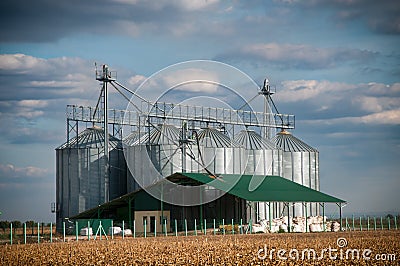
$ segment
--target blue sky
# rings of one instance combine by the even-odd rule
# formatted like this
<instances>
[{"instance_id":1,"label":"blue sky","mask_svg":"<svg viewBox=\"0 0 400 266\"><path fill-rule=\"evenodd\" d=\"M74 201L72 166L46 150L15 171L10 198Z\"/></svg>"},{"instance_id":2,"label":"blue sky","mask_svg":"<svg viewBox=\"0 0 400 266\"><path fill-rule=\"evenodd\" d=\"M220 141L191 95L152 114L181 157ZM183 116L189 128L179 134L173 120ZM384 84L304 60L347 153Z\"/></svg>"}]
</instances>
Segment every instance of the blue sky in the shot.
<instances>
[{"instance_id":1,"label":"blue sky","mask_svg":"<svg viewBox=\"0 0 400 266\"><path fill-rule=\"evenodd\" d=\"M94 62L109 64L118 74L119 81L133 89L146 77L169 65L187 60L202 59L217 60L231 65L243 71L260 84L267 75L277 90L274 99L280 112L296 114L296 128L292 133L320 151L320 168L321 190L349 201L343 213L399 213L400 166L398 162L400 157L400 8L398 1L350 0L314 0L238 1L199 0L145 1L141 0L57 1L39 1L5 0L0 3L2 33L0 39L0 202L1 220L20 220L55 221L50 211L50 203L55 201L55 148L66 140L65 105L70 104L95 105L100 87L94 78ZM250 99L256 92L249 92L243 97ZM328 214L337 214L337 209L331 209Z\"/></svg>"}]
</instances>

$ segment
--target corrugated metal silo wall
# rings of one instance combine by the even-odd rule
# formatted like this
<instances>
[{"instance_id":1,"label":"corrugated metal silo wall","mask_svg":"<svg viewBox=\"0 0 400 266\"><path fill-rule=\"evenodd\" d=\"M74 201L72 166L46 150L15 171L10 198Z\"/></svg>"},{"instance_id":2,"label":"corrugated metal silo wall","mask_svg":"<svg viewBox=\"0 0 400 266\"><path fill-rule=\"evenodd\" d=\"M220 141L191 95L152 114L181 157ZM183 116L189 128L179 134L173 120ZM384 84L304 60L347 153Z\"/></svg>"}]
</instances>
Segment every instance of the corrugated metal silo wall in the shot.
<instances>
[{"instance_id":1,"label":"corrugated metal silo wall","mask_svg":"<svg viewBox=\"0 0 400 266\"><path fill-rule=\"evenodd\" d=\"M283 177L298 183L316 190L319 190L319 152L300 151L283 151ZM302 203L295 203L292 208L293 216L305 216L306 212ZM315 215L319 215L319 210L318 203L308 204L307 212L307 216ZM287 215L287 210L281 209L284 207L280 206L280 211Z\"/></svg>"},{"instance_id":2,"label":"corrugated metal silo wall","mask_svg":"<svg viewBox=\"0 0 400 266\"><path fill-rule=\"evenodd\" d=\"M56 150L56 182L57 186L56 193L56 203L59 210L57 213L57 230L62 230L62 223L64 219L78 214L79 213L97 206L105 202L105 187L104 176L105 166L104 153L102 148L65 148ZM110 167L110 200L126 193L126 167L123 153L119 150L112 150L109 157Z\"/></svg>"}]
</instances>

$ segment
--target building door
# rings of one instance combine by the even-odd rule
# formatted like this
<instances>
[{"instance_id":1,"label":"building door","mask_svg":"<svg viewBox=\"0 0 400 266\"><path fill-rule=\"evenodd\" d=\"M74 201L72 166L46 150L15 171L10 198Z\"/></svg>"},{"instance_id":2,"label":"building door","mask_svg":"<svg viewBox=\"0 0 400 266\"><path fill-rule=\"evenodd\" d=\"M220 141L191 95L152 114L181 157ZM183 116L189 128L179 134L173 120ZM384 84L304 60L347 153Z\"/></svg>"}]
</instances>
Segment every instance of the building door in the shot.
<instances>
[{"instance_id":1,"label":"building door","mask_svg":"<svg viewBox=\"0 0 400 266\"><path fill-rule=\"evenodd\" d=\"M155 225L156 219L155 221L155 216L150 216L150 232L155 232Z\"/></svg>"}]
</instances>

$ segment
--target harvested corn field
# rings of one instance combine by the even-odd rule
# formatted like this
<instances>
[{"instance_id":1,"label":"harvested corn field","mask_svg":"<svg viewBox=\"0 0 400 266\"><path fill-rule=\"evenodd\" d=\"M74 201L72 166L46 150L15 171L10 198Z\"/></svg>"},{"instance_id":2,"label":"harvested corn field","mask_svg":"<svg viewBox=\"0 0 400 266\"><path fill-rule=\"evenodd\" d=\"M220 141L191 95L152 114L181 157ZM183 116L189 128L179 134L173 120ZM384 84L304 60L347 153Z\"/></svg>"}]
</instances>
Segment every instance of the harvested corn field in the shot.
<instances>
[{"instance_id":1,"label":"harvested corn field","mask_svg":"<svg viewBox=\"0 0 400 266\"><path fill-rule=\"evenodd\" d=\"M376 231L372 232L309 233L301 234L272 234L207 236L140 238L127 238L123 239L53 243L18 245L6 245L0 246L0 265L281 265L289 262L293 265L333 265L364 265L398 265L400 257L400 231Z\"/></svg>"}]
</instances>

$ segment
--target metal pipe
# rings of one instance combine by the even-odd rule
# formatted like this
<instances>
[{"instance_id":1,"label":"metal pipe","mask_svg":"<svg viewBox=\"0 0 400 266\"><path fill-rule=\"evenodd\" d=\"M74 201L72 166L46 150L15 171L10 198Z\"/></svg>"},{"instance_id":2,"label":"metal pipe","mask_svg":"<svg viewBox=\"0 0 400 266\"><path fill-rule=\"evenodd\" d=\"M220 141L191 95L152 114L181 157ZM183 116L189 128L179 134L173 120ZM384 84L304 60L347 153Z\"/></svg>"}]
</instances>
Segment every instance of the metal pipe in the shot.
<instances>
[{"instance_id":1,"label":"metal pipe","mask_svg":"<svg viewBox=\"0 0 400 266\"><path fill-rule=\"evenodd\" d=\"M90 231L91 227L90 226L90 222L89 219L87 223L88 231L88 241L90 241L90 234L91 236Z\"/></svg>"},{"instance_id":2,"label":"metal pipe","mask_svg":"<svg viewBox=\"0 0 400 266\"><path fill-rule=\"evenodd\" d=\"M225 235L225 227L224 218L222 219L223 227L223 235Z\"/></svg>"},{"instance_id":3,"label":"metal pipe","mask_svg":"<svg viewBox=\"0 0 400 266\"><path fill-rule=\"evenodd\" d=\"M65 228L65 222L63 222L63 242L65 242L65 233L66 235Z\"/></svg>"},{"instance_id":4,"label":"metal pipe","mask_svg":"<svg viewBox=\"0 0 400 266\"><path fill-rule=\"evenodd\" d=\"M158 236L157 235L157 223L155 218L154 223L154 237Z\"/></svg>"},{"instance_id":5,"label":"metal pipe","mask_svg":"<svg viewBox=\"0 0 400 266\"><path fill-rule=\"evenodd\" d=\"M196 219L194 219L194 226L195 234L197 237L197 228Z\"/></svg>"},{"instance_id":6,"label":"metal pipe","mask_svg":"<svg viewBox=\"0 0 400 266\"><path fill-rule=\"evenodd\" d=\"M13 226L11 222L10 224L10 245L12 245L13 241L12 243L13 237Z\"/></svg>"},{"instance_id":7,"label":"metal pipe","mask_svg":"<svg viewBox=\"0 0 400 266\"><path fill-rule=\"evenodd\" d=\"M37 226L37 240L39 244L40 242L40 224L38 221Z\"/></svg>"},{"instance_id":8,"label":"metal pipe","mask_svg":"<svg viewBox=\"0 0 400 266\"><path fill-rule=\"evenodd\" d=\"M233 217L231 221L232 229L232 234L234 234L234 221Z\"/></svg>"},{"instance_id":9,"label":"metal pipe","mask_svg":"<svg viewBox=\"0 0 400 266\"><path fill-rule=\"evenodd\" d=\"M204 219L204 235L206 235L206 227L207 227L206 223L206 219Z\"/></svg>"},{"instance_id":10,"label":"metal pipe","mask_svg":"<svg viewBox=\"0 0 400 266\"><path fill-rule=\"evenodd\" d=\"M362 231L362 218L361 216L359 220L360 224L360 231Z\"/></svg>"},{"instance_id":11,"label":"metal pipe","mask_svg":"<svg viewBox=\"0 0 400 266\"><path fill-rule=\"evenodd\" d=\"M52 237L53 235L52 232L53 234L52 229L52 221L50 224L50 243L52 243Z\"/></svg>"},{"instance_id":12,"label":"metal pipe","mask_svg":"<svg viewBox=\"0 0 400 266\"><path fill-rule=\"evenodd\" d=\"M388 230L392 229L391 228L390 223L390 218L388 215L387 219L388 223Z\"/></svg>"}]
</instances>

